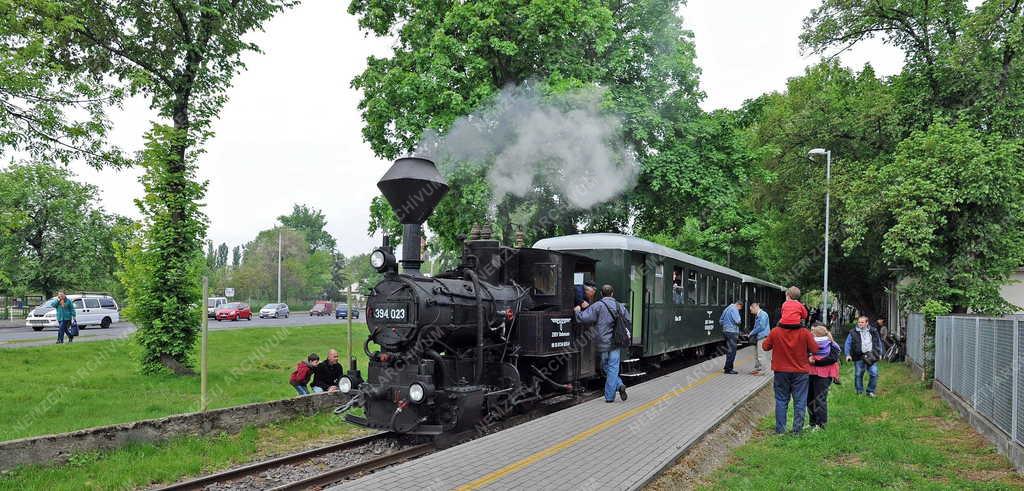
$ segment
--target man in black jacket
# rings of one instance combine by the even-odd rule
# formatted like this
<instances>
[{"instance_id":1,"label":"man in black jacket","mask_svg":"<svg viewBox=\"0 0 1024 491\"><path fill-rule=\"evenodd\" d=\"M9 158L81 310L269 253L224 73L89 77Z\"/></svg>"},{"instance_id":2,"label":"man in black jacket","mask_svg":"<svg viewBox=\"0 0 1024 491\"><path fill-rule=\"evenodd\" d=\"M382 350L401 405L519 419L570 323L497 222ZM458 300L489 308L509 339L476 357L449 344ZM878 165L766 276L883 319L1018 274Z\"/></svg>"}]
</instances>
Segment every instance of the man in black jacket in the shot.
<instances>
[{"instance_id":1,"label":"man in black jacket","mask_svg":"<svg viewBox=\"0 0 1024 491\"><path fill-rule=\"evenodd\" d=\"M327 392L332 392L338 390L337 384L343 373L343 369L338 360L339 356L336 350L332 349L328 351L327 362L318 364L314 369L314 375L312 383L312 389L314 393Z\"/></svg>"},{"instance_id":2,"label":"man in black jacket","mask_svg":"<svg viewBox=\"0 0 1024 491\"><path fill-rule=\"evenodd\" d=\"M864 392L863 381L863 376L866 370L869 375L869 382L867 388L867 396L875 397L878 375L878 366L877 361L881 359L882 353L882 340L878 331L869 324L868 316L860 316L856 328L850 331L844 343L844 349L847 361L853 361L855 365L854 383L856 392L858 395Z\"/></svg>"}]
</instances>

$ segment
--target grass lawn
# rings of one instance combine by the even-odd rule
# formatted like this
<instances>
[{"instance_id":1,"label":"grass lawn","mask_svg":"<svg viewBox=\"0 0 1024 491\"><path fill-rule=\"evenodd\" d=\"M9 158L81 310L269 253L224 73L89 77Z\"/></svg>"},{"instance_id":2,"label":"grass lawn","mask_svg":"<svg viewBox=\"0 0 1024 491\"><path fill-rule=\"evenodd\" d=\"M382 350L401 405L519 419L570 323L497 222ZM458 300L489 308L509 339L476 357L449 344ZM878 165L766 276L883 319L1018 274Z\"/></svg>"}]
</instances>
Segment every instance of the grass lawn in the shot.
<instances>
[{"instance_id":1,"label":"grass lawn","mask_svg":"<svg viewBox=\"0 0 1024 491\"><path fill-rule=\"evenodd\" d=\"M879 398L871 399L854 395L851 364L843 364L843 385L832 387L829 400L829 421L827 429L798 436L774 436L774 417L763 420L756 435L748 444L735 449L726 466L709 477L704 489L868 489L891 488L930 489L1022 489L1024 482L1007 460L969 426L929 388L913 378L908 368L902 365L884 364L880 367Z\"/></svg>"},{"instance_id":2,"label":"grass lawn","mask_svg":"<svg viewBox=\"0 0 1024 491\"><path fill-rule=\"evenodd\" d=\"M130 445L111 452L78 454L64 465L22 467L0 476L0 490L15 490L38 489L75 491L85 489L134 489L157 483L166 484L270 456L314 447L321 444L354 438L370 432L343 422L330 412L309 417L303 417L258 428L248 427L239 434L201 437L181 437L159 444Z\"/></svg>"},{"instance_id":3,"label":"grass lawn","mask_svg":"<svg viewBox=\"0 0 1024 491\"><path fill-rule=\"evenodd\" d=\"M181 377L168 374L144 375L139 372L136 356L138 347L132 341L117 340L0 350L0 353L0 408L0 441L198 411L200 400L200 381L198 376ZM304 327L270 328L247 328L211 332L209 336L209 405L211 409L292 397L296 395L287 379L298 361L315 351L325 361L328 348L338 349L344 365L347 351L345 323ZM365 371L365 356L362 352L362 342L366 336L366 324L353 324L354 354Z\"/></svg>"}]
</instances>

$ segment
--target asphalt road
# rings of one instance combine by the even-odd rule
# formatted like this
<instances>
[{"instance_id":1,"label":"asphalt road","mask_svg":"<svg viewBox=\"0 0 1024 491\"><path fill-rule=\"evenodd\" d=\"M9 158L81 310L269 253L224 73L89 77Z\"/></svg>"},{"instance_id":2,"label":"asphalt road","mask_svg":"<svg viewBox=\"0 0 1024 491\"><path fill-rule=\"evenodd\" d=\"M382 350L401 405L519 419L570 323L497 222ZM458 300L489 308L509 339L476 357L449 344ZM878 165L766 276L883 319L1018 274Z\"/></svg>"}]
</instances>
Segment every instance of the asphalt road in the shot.
<instances>
[{"instance_id":1,"label":"asphalt road","mask_svg":"<svg viewBox=\"0 0 1024 491\"><path fill-rule=\"evenodd\" d=\"M303 326L325 324L334 324L343 325L347 323L346 319L336 319L332 316L313 317L303 314L299 315L293 314L287 318L277 319L261 319L254 317L252 321L216 321L210 318L209 325L210 331L244 328L263 328ZM15 348L46 345L56 343L57 328L47 328L37 332L23 325L19 327L7 328L0 328L0 348ZM80 330L80 335L75 338L75 342L83 342L124 338L136 329L131 322L120 322L111 325L108 329L102 329L98 327L91 327ZM364 319L354 319L352 323L363 323Z\"/></svg>"}]
</instances>

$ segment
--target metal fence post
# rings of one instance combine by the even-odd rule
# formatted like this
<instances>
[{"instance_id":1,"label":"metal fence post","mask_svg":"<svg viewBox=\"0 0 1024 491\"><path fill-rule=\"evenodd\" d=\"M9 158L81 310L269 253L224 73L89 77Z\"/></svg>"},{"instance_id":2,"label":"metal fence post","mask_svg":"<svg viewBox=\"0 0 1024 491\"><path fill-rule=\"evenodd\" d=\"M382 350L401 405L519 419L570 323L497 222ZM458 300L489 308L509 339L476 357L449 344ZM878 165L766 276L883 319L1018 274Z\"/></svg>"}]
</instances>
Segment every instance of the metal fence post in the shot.
<instances>
[{"instance_id":1,"label":"metal fence post","mask_svg":"<svg viewBox=\"0 0 1024 491\"><path fill-rule=\"evenodd\" d=\"M980 318L976 317L975 341L974 368L973 366L974 376L974 380L972 398L972 405L975 410L977 410L978 404L977 400L978 390L978 385L979 357L979 353L980 349L979 345L980 337Z\"/></svg>"},{"instance_id":2,"label":"metal fence post","mask_svg":"<svg viewBox=\"0 0 1024 491\"><path fill-rule=\"evenodd\" d=\"M1017 413L1017 409L1019 405L1018 395L1019 365L1019 353L1020 341L1019 336L1020 320L1014 320L1013 343L1013 365L1011 370L1013 386L1012 384L1011 421L1011 430L1012 440L1018 441L1017 423L1018 419Z\"/></svg>"}]
</instances>

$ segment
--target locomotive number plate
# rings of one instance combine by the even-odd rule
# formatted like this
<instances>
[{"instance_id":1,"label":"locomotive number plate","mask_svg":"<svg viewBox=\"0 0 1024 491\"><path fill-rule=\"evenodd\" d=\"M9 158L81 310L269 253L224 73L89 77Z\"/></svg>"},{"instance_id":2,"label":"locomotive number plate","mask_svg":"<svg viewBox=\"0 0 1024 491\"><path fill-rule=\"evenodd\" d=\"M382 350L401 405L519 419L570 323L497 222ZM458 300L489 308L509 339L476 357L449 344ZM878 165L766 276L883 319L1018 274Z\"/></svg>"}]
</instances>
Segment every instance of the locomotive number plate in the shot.
<instances>
[{"instance_id":1,"label":"locomotive number plate","mask_svg":"<svg viewBox=\"0 0 1024 491\"><path fill-rule=\"evenodd\" d=\"M372 310L372 315L374 319L392 321L408 321L408 309L406 305L396 304L381 304L376 306Z\"/></svg>"}]
</instances>

